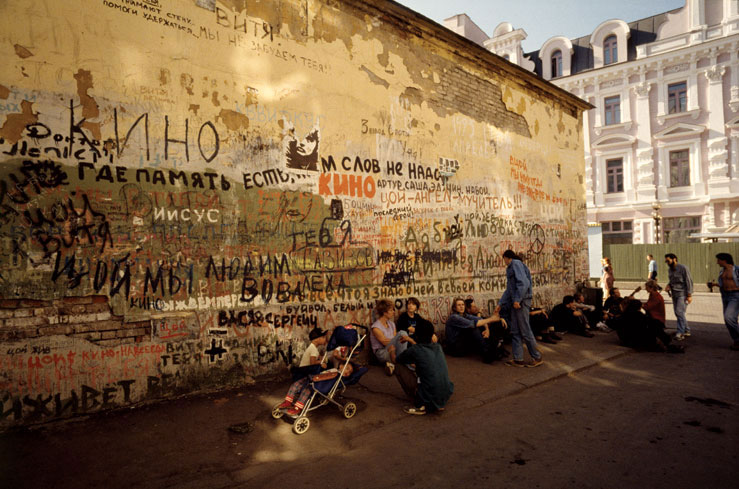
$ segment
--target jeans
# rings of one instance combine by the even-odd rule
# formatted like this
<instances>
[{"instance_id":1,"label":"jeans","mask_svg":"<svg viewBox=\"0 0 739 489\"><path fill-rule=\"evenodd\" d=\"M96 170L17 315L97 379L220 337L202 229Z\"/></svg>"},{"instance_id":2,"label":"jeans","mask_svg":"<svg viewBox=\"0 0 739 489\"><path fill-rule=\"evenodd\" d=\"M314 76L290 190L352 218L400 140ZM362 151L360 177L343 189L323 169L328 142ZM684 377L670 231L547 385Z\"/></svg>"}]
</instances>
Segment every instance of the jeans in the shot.
<instances>
[{"instance_id":1,"label":"jeans","mask_svg":"<svg viewBox=\"0 0 739 489\"><path fill-rule=\"evenodd\" d=\"M407 331L399 331L390 341L387 345L374 351L376 357L379 361L384 362L392 362L391 357L388 351L389 346L393 345L395 348L395 353L396 357L406 350L408 346L408 342L401 342L400 339L402 337L409 337Z\"/></svg>"},{"instance_id":2,"label":"jeans","mask_svg":"<svg viewBox=\"0 0 739 489\"><path fill-rule=\"evenodd\" d=\"M540 359L542 355L538 351L536 347L536 342L529 324L529 316L531 304L531 299L524 299L520 304L520 309L511 308L511 320L512 350L513 360L523 361L523 349L522 340L525 342L530 355L534 359Z\"/></svg>"},{"instance_id":3,"label":"jeans","mask_svg":"<svg viewBox=\"0 0 739 489\"><path fill-rule=\"evenodd\" d=\"M682 334L689 333L690 329L687 323L686 316L686 311L687 307L686 296L683 292L677 292L673 290L672 295L673 307L675 315L677 319L677 333Z\"/></svg>"},{"instance_id":4,"label":"jeans","mask_svg":"<svg viewBox=\"0 0 739 489\"><path fill-rule=\"evenodd\" d=\"M724 318L725 324L733 341L735 342L739 342L739 291L734 291L730 292L721 292L724 314Z\"/></svg>"}]
</instances>

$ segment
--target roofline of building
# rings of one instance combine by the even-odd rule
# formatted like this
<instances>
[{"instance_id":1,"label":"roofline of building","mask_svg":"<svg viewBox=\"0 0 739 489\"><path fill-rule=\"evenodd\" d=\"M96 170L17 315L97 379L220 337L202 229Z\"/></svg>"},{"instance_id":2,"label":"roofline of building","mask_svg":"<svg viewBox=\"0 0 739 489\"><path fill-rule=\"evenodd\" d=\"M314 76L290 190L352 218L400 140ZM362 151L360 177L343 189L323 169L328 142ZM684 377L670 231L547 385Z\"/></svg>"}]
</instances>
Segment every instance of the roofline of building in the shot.
<instances>
[{"instance_id":1,"label":"roofline of building","mask_svg":"<svg viewBox=\"0 0 739 489\"><path fill-rule=\"evenodd\" d=\"M392 0L376 0L373 4L362 0L343 0L343 3L349 4L353 7L364 11L373 10L380 18L389 16L402 24L406 24L408 33L417 37L427 39L438 39L447 43L453 48L454 53L484 67L487 63L509 74L514 80L518 80L522 85L537 89L553 96L564 105L580 111L585 111L595 107L591 104L531 72L487 50L481 46L417 12Z\"/></svg>"},{"instance_id":2,"label":"roofline of building","mask_svg":"<svg viewBox=\"0 0 739 489\"><path fill-rule=\"evenodd\" d=\"M677 12L679 10L683 9L687 5L682 5L684 6L649 16L639 19L631 21L623 21L628 25L640 22L657 17L663 15ZM581 39L590 38L592 34L592 31L591 34L588 34L571 38L568 38L574 45L577 40ZM526 56L536 53L541 49L537 49L523 54ZM624 20L622 19L615 18L611 19L607 19L605 22L616 20Z\"/></svg>"}]
</instances>

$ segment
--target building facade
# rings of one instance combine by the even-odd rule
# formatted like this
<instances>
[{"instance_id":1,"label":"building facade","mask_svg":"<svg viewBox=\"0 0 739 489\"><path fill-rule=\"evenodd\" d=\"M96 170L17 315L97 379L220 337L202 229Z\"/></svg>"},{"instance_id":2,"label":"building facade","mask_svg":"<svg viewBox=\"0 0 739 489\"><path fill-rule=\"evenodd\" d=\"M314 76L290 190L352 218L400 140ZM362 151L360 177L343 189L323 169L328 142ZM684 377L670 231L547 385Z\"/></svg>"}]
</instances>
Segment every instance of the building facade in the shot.
<instances>
[{"instance_id":1,"label":"building facade","mask_svg":"<svg viewBox=\"0 0 739 489\"><path fill-rule=\"evenodd\" d=\"M480 41L483 46L591 103L595 108L585 113L584 122L587 211L588 223L602 225L603 243L625 243L686 242L693 233L722 233L739 224L739 0L687 0L684 7L633 22L616 19L604 21L589 35L574 39L558 36L549 39L535 52L523 55L520 44L527 34L505 22L496 28L492 37ZM479 28L465 15L448 19L447 26L459 34L467 35Z\"/></svg>"}]
</instances>

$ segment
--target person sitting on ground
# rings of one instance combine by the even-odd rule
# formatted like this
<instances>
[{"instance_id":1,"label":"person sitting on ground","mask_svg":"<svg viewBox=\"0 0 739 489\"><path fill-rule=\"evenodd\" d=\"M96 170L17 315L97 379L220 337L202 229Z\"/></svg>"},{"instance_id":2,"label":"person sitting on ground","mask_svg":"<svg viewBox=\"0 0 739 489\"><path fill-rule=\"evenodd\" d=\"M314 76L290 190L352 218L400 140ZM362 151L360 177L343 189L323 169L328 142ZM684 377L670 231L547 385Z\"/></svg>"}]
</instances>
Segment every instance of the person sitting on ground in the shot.
<instances>
[{"instance_id":1,"label":"person sitting on ground","mask_svg":"<svg viewBox=\"0 0 739 489\"><path fill-rule=\"evenodd\" d=\"M409 336L407 331L403 331L397 332L395 324L393 321L395 313L394 305L388 299L383 299L378 301L375 308L377 319L371 326L371 345L375 356L380 362L384 363L387 375L392 375L395 368L395 360L397 355L401 353L408 347L408 343L413 344L414 340Z\"/></svg>"},{"instance_id":2,"label":"person sitting on ground","mask_svg":"<svg viewBox=\"0 0 739 489\"><path fill-rule=\"evenodd\" d=\"M568 295L563 298L562 303L554 307L551 312L550 317L555 326L555 331L567 331L581 336L590 337L595 336L588 330L587 321L582 312L577 310L575 304L574 296Z\"/></svg>"},{"instance_id":3,"label":"person sitting on ground","mask_svg":"<svg viewBox=\"0 0 739 489\"><path fill-rule=\"evenodd\" d=\"M458 297L453 300L450 315L445 324L446 347L449 354L455 356L464 356L473 351L481 354L484 362L489 363L495 360L495 349L490 340L490 333L488 325L498 319L495 315L488 318L483 318L466 314L464 300Z\"/></svg>"},{"instance_id":4,"label":"person sitting on ground","mask_svg":"<svg viewBox=\"0 0 739 489\"><path fill-rule=\"evenodd\" d=\"M449 378L447 363L441 346L435 341L434 326L429 322L421 322L416 329L416 343L397 356L397 378L405 393L414 401L414 405L403 409L407 414L421 415L431 412L443 410L454 390L454 385ZM410 369L407 365L414 365L414 370Z\"/></svg>"},{"instance_id":5,"label":"person sitting on ground","mask_svg":"<svg viewBox=\"0 0 739 489\"><path fill-rule=\"evenodd\" d=\"M648 300L641 305L643 309L649 317L660 322L664 329L666 322L666 315L664 299L659 292L660 288L655 280L648 280L645 284L645 288L649 295Z\"/></svg>"},{"instance_id":6,"label":"person sitting on ground","mask_svg":"<svg viewBox=\"0 0 739 489\"><path fill-rule=\"evenodd\" d=\"M420 322L430 322L419 314L420 306L421 308L420 301L414 297L409 297L406 302L406 311L399 315L397 323L397 331L406 331L411 338L415 339L415 330Z\"/></svg>"},{"instance_id":7,"label":"person sitting on ground","mask_svg":"<svg viewBox=\"0 0 739 489\"><path fill-rule=\"evenodd\" d=\"M619 288L615 287L612 287L609 293L609 297L606 300L604 304L604 319L612 318L621 314L620 304L623 300Z\"/></svg>"},{"instance_id":8,"label":"person sitting on ground","mask_svg":"<svg viewBox=\"0 0 739 489\"><path fill-rule=\"evenodd\" d=\"M555 333L555 328L544 308L532 307L530 311L530 323L533 334L534 333L536 340L551 344L555 344L563 338Z\"/></svg>"},{"instance_id":9,"label":"person sitting on ground","mask_svg":"<svg viewBox=\"0 0 739 489\"><path fill-rule=\"evenodd\" d=\"M594 305L585 303L585 299L583 294L577 291L573 296L575 300L575 305L576 309L582 312L586 319L590 328L595 328L597 323L602 319L602 312L597 311L599 308Z\"/></svg>"},{"instance_id":10,"label":"person sitting on ground","mask_svg":"<svg viewBox=\"0 0 739 489\"><path fill-rule=\"evenodd\" d=\"M684 351L683 346L672 345L670 335L665 332L664 325L659 321L648 316L641 311L642 303L632 297L627 297L619 304L622 312L619 316L612 318L607 321L608 326L617 331L621 345L639 350L649 351L679 353Z\"/></svg>"},{"instance_id":11,"label":"person sitting on ground","mask_svg":"<svg viewBox=\"0 0 739 489\"><path fill-rule=\"evenodd\" d=\"M506 320L502 318L499 314L492 314L493 321L488 326L490 334L489 342L494 349L494 355L496 359L500 359L509 355L509 352L505 350L503 344L506 336L509 332ZM487 318L475 303L474 298L468 298L464 300L465 306L465 314L482 318Z\"/></svg>"}]
</instances>

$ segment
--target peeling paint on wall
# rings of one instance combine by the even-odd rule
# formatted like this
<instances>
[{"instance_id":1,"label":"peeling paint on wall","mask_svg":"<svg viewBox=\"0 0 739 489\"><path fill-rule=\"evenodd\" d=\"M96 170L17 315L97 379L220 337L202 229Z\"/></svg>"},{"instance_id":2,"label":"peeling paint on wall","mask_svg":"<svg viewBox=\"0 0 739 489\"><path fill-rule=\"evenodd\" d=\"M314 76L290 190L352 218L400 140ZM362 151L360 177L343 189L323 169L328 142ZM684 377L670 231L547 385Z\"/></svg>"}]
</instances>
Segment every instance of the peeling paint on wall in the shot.
<instances>
[{"instance_id":1,"label":"peeling paint on wall","mask_svg":"<svg viewBox=\"0 0 739 489\"><path fill-rule=\"evenodd\" d=\"M455 37L390 3L323 0L246 2L90 0L60 3L51 15L43 6L10 0L0 5L0 27L10 41L0 47L6 62L0 72L0 427L92 412L185 393L243 383L245 378L281 374L304 351L310 327L371 322L374 301L389 296L401 308L406 297L418 297L422 311L441 331L454 296L472 296L490 310L506 285L502 253L509 248L522 254L532 270L536 305L549 306L588 272L578 105L556 90L511 74L495 59L466 53Z\"/></svg>"}]
</instances>

